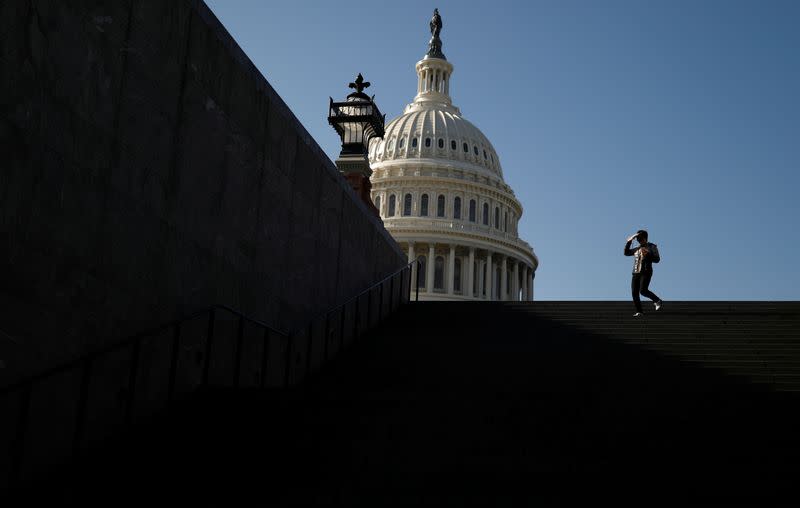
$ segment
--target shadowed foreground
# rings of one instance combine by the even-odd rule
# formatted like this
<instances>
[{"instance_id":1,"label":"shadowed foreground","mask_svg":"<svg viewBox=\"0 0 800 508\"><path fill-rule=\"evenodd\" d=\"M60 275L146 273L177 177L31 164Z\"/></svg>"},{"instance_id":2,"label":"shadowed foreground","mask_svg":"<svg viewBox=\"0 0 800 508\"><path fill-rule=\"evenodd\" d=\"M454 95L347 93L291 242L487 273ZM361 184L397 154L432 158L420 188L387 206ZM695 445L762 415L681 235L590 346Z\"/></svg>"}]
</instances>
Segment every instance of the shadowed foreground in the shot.
<instances>
[{"instance_id":1,"label":"shadowed foreground","mask_svg":"<svg viewBox=\"0 0 800 508\"><path fill-rule=\"evenodd\" d=\"M781 475L798 471L800 387L800 305L793 303L668 303L663 312L633 321L629 303L421 303L408 305L302 386L286 392L208 389L145 426L44 480L34 493L58 498L145 501L169 499L179 502L252 499L265 506L333 505L398 506L425 505L502 505L523 499L547 506L607 500L641 504L766 505L792 501L791 482L782 483Z\"/></svg>"}]
</instances>

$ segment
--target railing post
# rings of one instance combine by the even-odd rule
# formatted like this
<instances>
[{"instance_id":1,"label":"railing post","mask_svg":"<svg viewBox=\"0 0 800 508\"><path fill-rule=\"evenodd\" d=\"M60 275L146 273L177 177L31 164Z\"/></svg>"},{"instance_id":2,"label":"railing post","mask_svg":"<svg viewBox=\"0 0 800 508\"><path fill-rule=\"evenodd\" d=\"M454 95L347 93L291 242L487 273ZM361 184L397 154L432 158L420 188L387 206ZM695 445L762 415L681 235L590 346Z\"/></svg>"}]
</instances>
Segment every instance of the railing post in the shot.
<instances>
[{"instance_id":1,"label":"railing post","mask_svg":"<svg viewBox=\"0 0 800 508\"><path fill-rule=\"evenodd\" d=\"M340 341L339 348L337 354L343 349L344 345L344 337L346 325L345 321L346 313L346 305L342 305L341 309L340 330Z\"/></svg>"},{"instance_id":2,"label":"railing post","mask_svg":"<svg viewBox=\"0 0 800 508\"><path fill-rule=\"evenodd\" d=\"M131 369L129 374L128 395L126 405L126 413L125 418L126 424L131 425L133 418L133 413L135 402L136 389L138 376L138 369L140 356L141 340L143 339L137 339L134 343L132 353Z\"/></svg>"},{"instance_id":3,"label":"railing post","mask_svg":"<svg viewBox=\"0 0 800 508\"><path fill-rule=\"evenodd\" d=\"M177 373L178 360L180 349L180 343L181 321L175 324L172 343L168 387L168 401L171 402L174 400L174 396Z\"/></svg>"},{"instance_id":4,"label":"railing post","mask_svg":"<svg viewBox=\"0 0 800 508\"><path fill-rule=\"evenodd\" d=\"M381 324L380 323L383 318L383 291L384 283L382 282L379 287L379 295L378 318L378 324Z\"/></svg>"},{"instance_id":5,"label":"railing post","mask_svg":"<svg viewBox=\"0 0 800 508\"><path fill-rule=\"evenodd\" d=\"M211 308L209 312L209 319L207 331L207 338L205 352L205 361L202 379L202 385L207 387L209 381L210 363L210 359L214 332L215 308Z\"/></svg>"},{"instance_id":6,"label":"railing post","mask_svg":"<svg viewBox=\"0 0 800 508\"><path fill-rule=\"evenodd\" d=\"M395 275L393 275L390 280L390 288L389 292L390 296L389 307L389 313L393 312L394 308L393 305L394 297L393 299L394 293L394 281Z\"/></svg>"},{"instance_id":7,"label":"railing post","mask_svg":"<svg viewBox=\"0 0 800 508\"><path fill-rule=\"evenodd\" d=\"M12 448L12 459L9 484L13 486L19 483L22 471L22 465L24 458L25 440L28 428L32 387L32 383L28 382L25 386L21 395L19 412L17 420L16 436Z\"/></svg>"},{"instance_id":8,"label":"railing post","mask_svg":"<svg viewBox=\"0 0 800 508\"><path fill-rule=\"evenodd\" d=\"M367 291L368 295L368 302L366 316L366 329L368 332L371 327L371 316L372 296L373 288L371 288Z\"/></svg>"},{"instance_id":9,"label":"railing post","mask_svg":"<svg viewBox=\"0 0 800 508\"><path fill-rule=\"evenodd\" d=\"M290 333L287 337L287 343L285 357L284 387L287 388L290 384L291 367L291 363L292 345L294 341L294 335Z\"/></svg>"},{"instance_id":10,"label":"railing post","mask_svg":"<svg viewBox=\"0 0 800 508\"><path fill-rule=\"evenodd\" d=\"M244 323L244 316L240 314L237 335L236 349L235 353L234 376L233 383L235 388L239 388L240 384L241 364L242 358Z\"/></svg>"},{"instance_id":11,"label":"railing post","mask_svg":"<svg viewBox=\"0 0 800 508\"><path fill-rule=\"evenodd\" d=\"M81 445L83 438L85 428L86 416L86 410L88 403L88 394L94 357L89 355L84 361L81 378L81 382L79 396L76 411L76 418L75 429L73 437L73 454L77 453Z\"/></svg>"},{"instance_id":12,"label":"railing post","mask_svg":"<svg viewBox=\"0 0 800 508\"><path fill-rule=\"evenodd\" d=\"M327 313L325 317L325 325L324 344L323 357L323 361L327 362L329 353L330 326L330 313Z\"/></svg>"},{"instance_id":13,"label":"railing post","mask_svg":"<svg viewBox=\"0 0 800 508\"><path fill-rule=\"evenodd\" d=\"M312 364L312 358L313 336L313 331L314 327L313 325L313 321L309 324L308 331L307 349L306 356L306 368L304 378L307 379L311 372Z\"/></svg>"},{"instance_id":14,"label":"railing post","mask_svg":"<svg viewBox=\"0 0 800 508\"><path fill-rule=\"evenodd\" d=\"M266 385L268 363L269 357L269 353L270 339L269 341L270 332L268 328L265 328L264 332L263 341L262 351L261 366L260 387L264 389Z\"/></svg>"},{"instance_id":15,"label":"railing post","mask_svg":"<svg viewBox=\"0 0 800 508\"><path fill-rule=\"evenodd\" d=\"M357 342L359 329L360 305L359 301L360 297L356 297L354 301L355 301L354 321L353 338L353 343Z\"/></svg>"}]
</instances>

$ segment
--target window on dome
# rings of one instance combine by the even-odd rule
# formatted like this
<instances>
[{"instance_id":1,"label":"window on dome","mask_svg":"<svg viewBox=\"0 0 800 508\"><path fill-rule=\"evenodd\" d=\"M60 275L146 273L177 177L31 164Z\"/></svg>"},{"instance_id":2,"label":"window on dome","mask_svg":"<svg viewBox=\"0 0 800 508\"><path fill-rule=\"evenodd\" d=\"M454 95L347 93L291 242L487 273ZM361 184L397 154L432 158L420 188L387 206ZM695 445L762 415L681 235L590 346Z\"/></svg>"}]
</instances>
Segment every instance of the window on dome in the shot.
<instances>
[{"instance_id":1,"label":"window on dome","mask_svg":"<svg viewBox=\"0 0 800 508\"><path fill-rule=\"evenodd\" d=\"M483 156L485 160L488 159L487 153L486 150L483 150Z\"/></svg>"},{"instance_id":2,"label":"window on dome","mask_svg":"<svg viewBox=\"0 0 800 508\"><path fill-rule=\"evenodd\" d=\"M426 288L426 263L427 259L424 255L418 257L419 261L417 269L417 287L424 289Z\"/></svg>"},{"instance_id":3,"label":"window on dome","mask_svg":"<svg viewBox=\"0 0 800 508\"><path fill-rule=\"evenodd\" d=\"M431 146L431 138L426 138L425 141L425 146L426 148Z\"/></svg>"},{"instance_id":4,"label":"window on dome","mask_svg":"<svg viewBox=\"0 0 800 508\"><path fill-rule=\"evenodd\" d=\"M396 196L394 195L390 195L389 200L388 211L387 216L392 217L395 215L396 209Z\"/></svg>"},{"instance_id":5,"label":"window on dome","mask_svg":"<svg viewBox=\"0 0 800 508\"><path fill-rule=\"evenodd\" d=\"M468 145L467 143L463 143L463 149L465 153L468 153L469 149L468 150Z\"/></svg>"},{"instance_id":6,"label":"window on dome","mask_svg":"<svg viewBox=\"0 0 800 508\"><path fill-rule=\"evenodd\" d=\"M377 195L375 198L374 203L376 208L379 212L380 215L380 205L381 199L380 195Z\"/></svg>"},{"instance_id":7,"label":"window on dome","mask_svg":"<svg viewBox=\"0 0 800 508\"><path fill-rule=\"evenodd\" d=\"M404 147L405 143L405 138L401 138L399 142L399 143L398 147L402 149Z\"/></svg>"},{"instance_id":8,"label":"window on dome","mask_svg":"<svg viewBox=\"0 0 800 508\"><path fill-rule=\"evenodd\" d=\"M452 150L456 150L457 148L457 142L455 140L451 140L451 148Z\"/></svg>"},{"instance_id":9,"label":"window on dome","mask_svg":"<svg viewBox=\"0 0 800 508\"><path fill-rule=\"evenodd\" d=\"M438 146L440 149L444 148L444 140L443 138L439 138L438 142Z\"/></svg>"},{"instance_id":10,"label":"window on dome","mask_svg":"<svg viewBox=\"0 0 800 508\"><path fill-rule=\"evenodd\" d=\"M499 224L500 214L499 207L496 207L495 210L494 218L495 228L498 229L500 228L500 222Z\"/></svg>"},{"instance_id":11,"label":"window on dome","mask_svg":"<svg viewBox=\"0 0 800 508\"><path fill-rule=\"evenodd\" d=\"M412 197L410 193L407 193L404 198L403 212L403 216L410 216L411 214L412 202Z\"/></svg>"},{"instance_id":12,"label":"window on dome","mask_svg":"<svg viewBox=\"0 0 800 508\"><path fill-rule=\"evenodd\" d=\"M437 217L445 217L445 196L443 195L439 195L437 199Z\"/></svg>"},{"instance_id":13,"label":"window on dome","mask_svg":"<svg viewBox=\"0 0 800 508\"><path fill-rule=\"evenodd\" d=\"M453 288L454 292L461 292L461 277L462 263L460 257L455 259L454 267L453 284Z\"/></svg>"},{"instance_id":14,"label":"window on dome","mask_svg":"<svg viewBox=\"0 0 800 508\"><path fill-rule=\"evenodd\" d=\"M456 219L461 219L461 198L459 197L455 197L454 199L454 203L453 218Z\"/></svg>"},{"instance_id":15,"label":"window on dome","mask_svg":"<svg viewBox=\"0 0 800 508\"><path fill-rule=\"evenodd\" d=\"M388 148L388 150L393 150L394 146L394 140L390 140Z\"/></svg>"},{"instance_id":16,"label":"window on dome","mask_svg":"<svg viewBox=\"0 0 800 508\"><path fill-rule=\"evenodd\" d=\"M473 147L474 155L476 155L476 157L479 153L478 148L476 145Z\"/></svg>"},{"instance_id":17,"label":"window on dome","mask_svg":"<svg viewBox=\"0 0 800 508\"><path fill-rule=\"evenodd\" d=\"M474 200L470 200L469 207L469 221L472 222L476 222L476 201Z\"/></svg>"},{"instance_id":18,"label":"window on dome","mask_svg":"<svg viewBox=\"0 0 800 508\"><path fill-rule=\"evenodd\" d=\"M434 290L444 290L444 258L441 256L436 256L434 264Z\"/></svg>"},{"instance_id":19,"label":"window on dome","mask_svg":"<svg viewBox=\"0 0 800 508\"><path fill-rule=\"evenodd\" d=\"M483 224L488 226L489 224L489 207L487 203L484 203L483 208Z\"/></svg>"},{"instance_id":20,"label":"window on dome","mask_svg":"<svg viewBox=\"0 0 800 508\"><path fill-rule=\"evenodd\" d=\"M416 137L412 139L412 145L411 143L412 148L416 148L418 144L417 138Z\"/></svg>"},{"instance_id":21,"label":"window on dome","mask_svg":"<svg viewBox=\"0 0 800 508\"><path fill-rule=\"evenodd\" d=\"M423 194L421 198L420 209L420 216L428 216L428 214L429 198L427 194Z\"/></svg>"}]
</instances>

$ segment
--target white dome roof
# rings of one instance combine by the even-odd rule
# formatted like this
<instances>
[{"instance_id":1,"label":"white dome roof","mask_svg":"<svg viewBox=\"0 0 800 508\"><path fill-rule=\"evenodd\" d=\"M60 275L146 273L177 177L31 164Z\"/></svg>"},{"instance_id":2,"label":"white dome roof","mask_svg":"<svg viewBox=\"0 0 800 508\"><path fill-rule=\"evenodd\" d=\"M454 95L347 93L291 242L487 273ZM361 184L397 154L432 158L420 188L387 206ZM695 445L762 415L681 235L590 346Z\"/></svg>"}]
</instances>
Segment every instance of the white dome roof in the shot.
<instances>
[{"instance_id":1,"label":"white dome roof","mask_svg":"<svg viewBox=\"0 0 800 508\"><path fill-rule=\"evenodd\" d=\"M385 133L383 139L376 139L370 144L370 165L386 161L402 159L434 159L451 163L464 169L473 170L480 173L488 173L503 179L501 166L495 149L483 133L474 125L463 117L457 109L451 106L439 107L435 104L420 105L411 103L404 114L390 121L385 128Z\"/></svg>"}]
</instances>

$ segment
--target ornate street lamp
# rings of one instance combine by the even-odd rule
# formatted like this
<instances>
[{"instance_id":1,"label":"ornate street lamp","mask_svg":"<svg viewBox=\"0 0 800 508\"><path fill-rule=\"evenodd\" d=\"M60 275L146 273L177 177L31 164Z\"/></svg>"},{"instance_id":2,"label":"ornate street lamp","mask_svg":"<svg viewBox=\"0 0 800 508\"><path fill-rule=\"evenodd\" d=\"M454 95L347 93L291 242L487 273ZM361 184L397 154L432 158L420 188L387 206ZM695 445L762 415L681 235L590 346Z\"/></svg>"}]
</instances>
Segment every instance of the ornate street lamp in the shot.
<instances>
[{"instance_id":1,"label":"ornate street lamp","mask_svg":"<svg viewBox=\"0 0 800 508\"><path fill-rule=\"evenodd\" d=\"M328 121L340 136L342 144L341 152L335 163L359 196L378 215L370 196L371 184L369 178L372 172L369 166L368 155L369 142L374 137L382 138L384 134L385 115L381 113L374 101L374 97L368 96L362 91L371 84L364 81L360 72L355 81L348 85L356 91L348 95L345 102L335 102L330 98Z\"/></svg>"}]
</instances>

